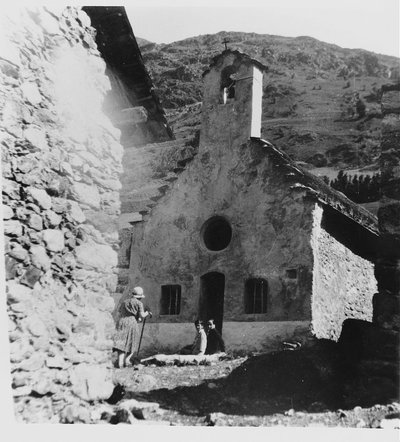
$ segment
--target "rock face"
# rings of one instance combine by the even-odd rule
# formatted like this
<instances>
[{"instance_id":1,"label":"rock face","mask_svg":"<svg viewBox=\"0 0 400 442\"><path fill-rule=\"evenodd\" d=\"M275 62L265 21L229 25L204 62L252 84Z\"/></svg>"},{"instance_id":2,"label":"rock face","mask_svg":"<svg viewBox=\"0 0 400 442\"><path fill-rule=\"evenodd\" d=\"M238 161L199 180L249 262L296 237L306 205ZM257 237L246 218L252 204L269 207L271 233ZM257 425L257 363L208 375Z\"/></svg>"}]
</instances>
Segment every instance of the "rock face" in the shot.
<instances>
[{"instance_id":1,"label":"rock face","mask_svg":"<svg viewBox=\"0 0 400 442\"><path fill-rule=\"evenodd\" d=\"M6 38L0 54L1 105L4 117L0 123L2 151L4 235L5 239L8 313L10 321L11 361L16 416L18 420L28 422L91 421L86 401L98 401L109 397L113 389L111 378L111 350L114 325L111 314L113 307L112 292L118 245L118 235L104 236L84 215L90 211L91 220L102 214L115 221L119 214L119 178L123 148L119 143L120 133L112 125L103 111L103 100L110 87L104 64L93 39L94 31L86 14L77 8L67 8L61 13L42 7L31 7L5 16L1 26Z\"/></svg>"}]
</instances>

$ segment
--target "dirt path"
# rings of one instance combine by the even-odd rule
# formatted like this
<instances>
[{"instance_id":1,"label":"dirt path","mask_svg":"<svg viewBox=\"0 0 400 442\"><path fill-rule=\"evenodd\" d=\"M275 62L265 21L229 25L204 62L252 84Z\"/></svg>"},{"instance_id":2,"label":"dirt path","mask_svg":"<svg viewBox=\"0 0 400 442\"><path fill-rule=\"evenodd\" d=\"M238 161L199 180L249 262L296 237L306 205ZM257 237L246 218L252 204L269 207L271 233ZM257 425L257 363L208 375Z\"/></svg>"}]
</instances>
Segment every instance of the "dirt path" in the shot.
<instances>
[{"instance_id":1,"label":"dirt path","mask_svg":"<svg viewBox=\"0 0 400 442\"><path fill-rule=\"evenodd\" d=\"M397 419L400 411L400 406L397 402L365 406L339 407L338 397L332 393L336 386L335 382L324 375L322 380L301 352L283 352L277 355L264 355L254 358L234 358L207 365L168 366L140 365L115 371L115 380L126 387L125 399L136 399L140 401L158 402L160 408L147 416L147 420L173 425L284 426L380 428L387 417ZM296 373L292 372L291 359L296 365ZM332 361L325 361L319 365L330 365ZM389 421L389 426L395 421Z\"/></svg>"}]
</instances>

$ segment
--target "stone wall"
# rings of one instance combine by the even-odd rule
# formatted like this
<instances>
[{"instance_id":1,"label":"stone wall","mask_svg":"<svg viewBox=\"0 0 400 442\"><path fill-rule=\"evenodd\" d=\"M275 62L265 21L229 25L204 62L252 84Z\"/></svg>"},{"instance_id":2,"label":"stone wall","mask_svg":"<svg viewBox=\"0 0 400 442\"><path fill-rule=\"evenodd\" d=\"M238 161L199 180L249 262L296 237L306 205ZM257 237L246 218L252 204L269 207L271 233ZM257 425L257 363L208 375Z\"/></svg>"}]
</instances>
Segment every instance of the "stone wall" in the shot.
<instances>
[{"instance_id":1,"label":"stone wall","mask_svg":"<svg viewBox=\"0 0 400 442\"><path fill-rule=\"evenodd\" d=\"M382 111L384 116L382 122L380 169L382 176L386 177L382 190L382 196L379 207L378 215L380 232L382 239L382 246L378 260L376 271L377 278L379 282L379 291L382 296L386 291L396 297L399 304L400 300L400 186L400 84L399 73L396 78L393 74L393 82L382 87Z\"/></svg>"},{"instance_id":2,"label":"stone wall","mask_svg":"<svg viewBox=\"0 0 400 442\"><path fill-rule=\"evenodd\" d=\"M321 226L324 209L316 204L314 212L314 224L311 242L313 249L314 261L312 297L312 319L313 332L317 338L321 338L337 340L341 332L343 321L348 318L362 319L368 321L372 321L372 297L378 287L374 276L374 267L373 263L356 254L336 239Z\"/></svg>"},{"instance_id":3,"label":"stone wall","mask_svg":"<svg viewBox=\"0 0 400 442\"><path fill-rule=\"evenodd\" d=\"M7 292L13 391L17 419L25 422L92 421L87 402L107 398L112 393L111 370L111 354L114 323L111 314L115 305L109 293L115 292L118 240L117 218L120 210L119 196L122 150L119 131L114 128L102 110L103 99L110 87L105 68L94 41L94 31L86 14L75 7L64 11L43 7L11 10L2 22L3 42L0 55L2 174L3 210L5 241Z\"/></svg>"},{"instance_id":4,"label":"stone wall","mask_svg":"<svg viewBox=\"0 0 400 442\"><path fill-rule=\"evenodd\" d=\"M310 321L267 321L263 322L257 321L225 321L223 327L223 336L226 347L229 352L240 354L247 354L250 352L258 352L263 351L268 352L280 350L284 341L296 340L304 344L313 340L310 331ZM184 322L180 323L164 323L160 322L154 323L147 323L141 346L141 352L144 356L159 353L164 353L171 354L175 353L184 346L192 343L195 336L195 329L193 323Z\"/></svg>"}]
</instances>

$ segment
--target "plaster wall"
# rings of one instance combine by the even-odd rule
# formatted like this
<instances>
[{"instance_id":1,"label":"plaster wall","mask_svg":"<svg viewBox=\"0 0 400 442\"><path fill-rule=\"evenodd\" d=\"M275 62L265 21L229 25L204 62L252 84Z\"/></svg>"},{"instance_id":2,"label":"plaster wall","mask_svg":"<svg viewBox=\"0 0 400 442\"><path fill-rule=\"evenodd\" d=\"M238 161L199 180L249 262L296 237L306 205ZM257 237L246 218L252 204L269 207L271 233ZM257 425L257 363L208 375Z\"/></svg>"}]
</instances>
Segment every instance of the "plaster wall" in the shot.
<instances>
[{"instance_id":1,"label":"plaster wall","mask_svg":"<svg viewBox=\"0 0 400 442\"><path fill-rule=\"evenodd\" d=\"M368 321L372 321L372 298L377 289L373 263L359 256L340 243L321 226L323 214L323 208L316 203L314 211L314 223L311 242L313 249L314 261L312 297L312 324L313 332L317 338L323 338L337 340L340 335L343 321L348 318L362 319Z\"/></svg>"},{"instance_id":2,"label":"plaster wall","mask_svg":"<svg viewBox=\"0 0 400 442\"><path fill-rule=\"evenodd\" d=\"M281 346L283 341L293 339L305 343L311 338L310 327L310 321L248 322L232 322L228 321L224 323L223 337L228 351L239 352L266 351L278 350ZM176 353L184 346L192 343L195 336L195 329L192 323L181 323L177 324L165 323L156 323L146 322L145 331L142 342L141 351L142 355L158 353Z\"/></svg>"},{"instance_id":3,"label":"plaster wall","mask_svg":"<svg viewBox=\"0 0 400 442\"><path fill-rule=\"evenodd\" d=\"M131 287L141 284L148 294L146 302L155 314L159 315L161 284L180 284L182 288L181 315L156 318L162 322L180 322L184 320L193 321L199 314L200 290L200 276L210 271L218 271L225 274L225 299L224 314L225 320L249 320L253 321L302 320L310 318L311 271L312 253L309 241L311 233L311 215L309 205L304 203L302 196L292 195L289 189L273 183L273 170L267 159L253 161L259 149L245 144L240 150L240 159L232 152L228 156L233 158L233 165L215 157L219 154L213 149L209 154L211 163L215 162L218 171L196 158L167 195L144 223L137 223L133 227L129 282ZM208 250L203 243L201 232L204 222L215 214L224 216L231 224L233 231L231 242L226 249L216 252ZM269 284L268 308L266 314L245 315L244 310L244 281L251 277L265 278ZM297 269L297 276L295 280L287 278L286 269Z\"/></svg>"},{"instance_id":4,"label":"plaster wall","mask_svg":"<svg viewBox=\"0 0 400 442\"><path fill-rule=\"evenodd\" d=\"M251 126L251 137L256 137L261 138L262 111L263 75L261 71L255 67L253 67L253 84L252 88L253 106Z\"/></svg>"},{"instance_id":5,"label":"plaster wall","mask_svg":"<svg viewBox=\"0 0 400 442\"><path fill-rule=\"evenodd\" d=\"M249 99L253 84L246 79L237 87L235 101L224 105L220 103L220 72L226 65L235 61L228 56L223 62L206 76L202 129L199 152L192 162L143 222L133 226L129 279L129 286L142 285L147 295L145 302L154 314L153 323L189 323L198 317L201 298L200 277L210 271L222 272L225 276L224 319L223 334L227 323L294 321L311 321L310 299L312 278L311 267L313 258L310 243L312 224L312 204L304 199L304 193L292 192L281 173L271 162L265 149L247 140L250 135L252 103ZM205 222L214 215L223 216L232 226L232 240L226 249L217 252L208 250L204 245L201 232ZM268 305L266 314L244 314L244 283L250 277L265 278L269 285ZM160 315L161 287L165 284L179 284L183 289L180 315ZM239 78L246 77L251 71L251 66L238 64ZM160 333L158 338L168 346L169 339L166 333ZM295 269L298 277L288 278L287 269Z\"/></svg>"}]
</instances>

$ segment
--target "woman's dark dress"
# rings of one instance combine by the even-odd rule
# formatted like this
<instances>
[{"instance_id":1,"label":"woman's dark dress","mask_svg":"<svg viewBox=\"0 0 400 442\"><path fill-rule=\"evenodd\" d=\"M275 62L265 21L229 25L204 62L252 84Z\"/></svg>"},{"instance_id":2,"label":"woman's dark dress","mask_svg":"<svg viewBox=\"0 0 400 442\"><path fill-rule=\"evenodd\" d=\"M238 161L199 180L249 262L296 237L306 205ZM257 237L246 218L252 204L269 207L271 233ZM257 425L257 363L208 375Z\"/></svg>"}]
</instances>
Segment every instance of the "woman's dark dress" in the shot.
<instances>
[{"instance_id":1,"label":"woman's dark dress","mask_svg":"<svg viewBox=\"0 0 400 442\"><path fill-rule=\"evenodd\" d=\"M133 297L126 300L123 303L120 311L121 315L114 338L114 348L126 353L133 353L135 350L138 343L139 333L138 321L141 317L140 314L145 312L142 302Z\"/></svg>"},{"instance_id":2,"label":"woman's dark dress","mask_svg":"<svg viewBox=\"0 0 400 442\"><path fill-rule=\"evenodd\" d=\"M221 335L218 330L214 328L209 331L207 335L207 347L205 353L206 354L213 354L221 352L225 352L225 344L223 339Z\"/></svg>"}]
</instances>

